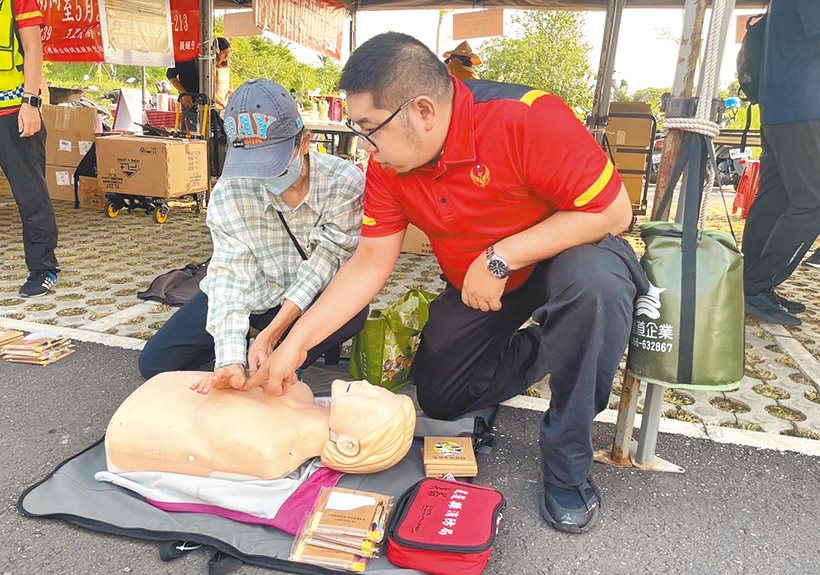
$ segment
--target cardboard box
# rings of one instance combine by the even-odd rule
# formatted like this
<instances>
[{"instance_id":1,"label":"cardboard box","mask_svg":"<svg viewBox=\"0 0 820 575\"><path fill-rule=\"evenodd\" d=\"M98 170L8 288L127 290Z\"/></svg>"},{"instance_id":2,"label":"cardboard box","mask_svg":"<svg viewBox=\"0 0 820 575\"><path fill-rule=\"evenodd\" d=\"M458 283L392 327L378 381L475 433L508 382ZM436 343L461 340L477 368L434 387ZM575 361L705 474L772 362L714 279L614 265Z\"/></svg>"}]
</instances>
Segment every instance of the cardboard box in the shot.
<instances>
[{"instance_id":1,"label":"cardboard box","mask_svg":"<svg viewBox=\"0 0 820 575\"><path fill-rule=\"evenodd\" d=\"M50 165L46 164L46 182L49 194L52 200L74 202L74 193L73 174L75 169L70 167Z\"/></svg>"},{"instance_id":2,"label":"cardboard box","mask_svg":"<svg viewBox=\"0 0 820 575\"><path fill-rule=\"evenodd\" d=\"M73 178L74 169L63 166L46 165L46 179L49 195L53 201L64 201L73 203L75 200ZM78 187L78 195L81 208L94 209L102 211L105 207L107 201L104 192L100 187L96 178L80 177Z\"/></svg>"},{"instance_id":3,"label":"cardboard box","mask_svg":"<svg viewBox=\"0 0 820 575\"><path fill-rule=\"evenodd\" d=\"M78 192L80 208L92 209L102 211L104 210L107 202L104 191L100 187L96 178L90 177L83 177L81 176L79 180Z\"/></svg>"},{"instance_id":4,"label":"cardboard box","mask_svg":"<svg viewBox=\"0 0 820 575\"><path fill-rule=\"evenodd\" d=\"M613 147L612 149L615 166L619 171L630 170L645 171L648 155L645 149L620 147Z\"/></svg>"},{"instance_id":5,"label":"cardboard box","mask_svg":"<svg viewBox=\"0 0 820 575\"><path fill-rule=\"evenodd\" d=\"M627 190L630 201L633 206L640 206L643 192L644 180L644 176L628 174L622 176L623 183Z\"/></svg>"},{"instance_id":6,"label":"cardboard box","mask_svg":"<svg viewBox=\"0 0 820 575\"><path fill-rule=\"evenodd\" d=\"M409 253L429 255L433 255L432 245L426 234L414 225L410 224L408 226L406 234L400 251L404 253Z\"/></svg>"},{"instance_id":7,"label":"cardboard box","mask_svg":"<svg viewBox=\"0 0 820 575\"><path fill-rule=\"evenodd\" d=\"M60 106L44 106L42 110L43 116L43 121L47 131L46 154L46 163L51 165L76 167L93 144L97 133L102 129L101 121L95 109L82 107L58 105Z\"/></svg>"},{"instance_id":8,"label":"cardboard box","mask_svg":"<svg viewBox=\"0 0 820 575\"><path fill-rule=\"evenodd\" d=\"M202 140L192 140L154 137L113 135L97 137L97 148L98 180L101 188L107 192L153 197L174 197L207 190L208 174L206 142Z\"/></svg>"},{"instance_id":9,"label":"cardboard box","mask_svg":"<svg viewBox=\"0 0 820 575\"><path fill-rule=\"evenodd\" d=\"M648 149L652 144L651 138L652 130L651 110L648 104L641 102L612 102L609 110L610 118L606 128L606 133L610 146L617 147L635 147ZM618 117L617 114L640 115L647 117Z\"/></svg>"}]
</instances>

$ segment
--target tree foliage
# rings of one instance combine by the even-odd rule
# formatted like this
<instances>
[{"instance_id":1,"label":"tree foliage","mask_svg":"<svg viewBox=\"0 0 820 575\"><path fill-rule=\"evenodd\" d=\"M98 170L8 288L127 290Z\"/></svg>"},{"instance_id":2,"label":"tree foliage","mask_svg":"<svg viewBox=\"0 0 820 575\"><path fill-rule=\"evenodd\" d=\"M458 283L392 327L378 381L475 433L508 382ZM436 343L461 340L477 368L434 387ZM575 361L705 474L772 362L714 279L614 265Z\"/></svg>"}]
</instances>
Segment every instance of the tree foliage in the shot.
<instances>
[{"instance_id":1,"label":"tree foliage","mask_svg":"<svg viewBox=\"0 0 820 575\"><path fill-rule=\"evenodd\" d=\"M480 51L484 64L481 76L486 79L528 85L557 95L572 107L591 108L593 96L594 75L588 59L591 46L585 42L582 27L585 14L571 11L539 11L523 11L514 15L511 19L516 30L513 36L494 39L482 44Z\"/></svg>"}]
</instances>

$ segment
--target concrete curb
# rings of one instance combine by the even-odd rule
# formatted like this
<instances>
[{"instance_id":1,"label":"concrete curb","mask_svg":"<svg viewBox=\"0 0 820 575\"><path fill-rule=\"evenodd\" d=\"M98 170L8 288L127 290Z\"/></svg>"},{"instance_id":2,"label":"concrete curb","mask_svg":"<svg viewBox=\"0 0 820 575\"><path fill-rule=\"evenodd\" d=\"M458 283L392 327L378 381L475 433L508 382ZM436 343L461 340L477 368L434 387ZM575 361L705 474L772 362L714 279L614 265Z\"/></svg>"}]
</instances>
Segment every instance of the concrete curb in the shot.
<instances>
[{"instance_id":1,"label":"concrete curb","mask_svg":"<svg viewBox=\"0 0 820 575\"><path fill-rule=\"evenodd\" d=\"M820 441L808 439L729 428L708 424L697 424L665 418L661 418L659 429L660 433L667 433L689 437L710 440L721 443L780 451L789 451L811 456L820 457ZM504 402L502 405L520 409L526 409L543 412L549 407L549 401L545 399L526 396L518 396ZM618 412L613 409L607 409L596 417L595 421L599 422L615 424ZM634 428L639 430L643 416L636 413Z\"/></svg>"},{"instance_id":2,"label":"concrete curb","mask_svg":"<svg viewBox=\"0 0 820 575\"><path fill-rule=\"evenodd\" d=\"M17 320L0 316L0 328L3 328L27 332L50 331L55 331L67 336L73 340L100 344L112 347L117 347L127 349L141 350L144 346L146 342L141 339L107 334L94 331L43 324L21 320Z\"/></svg>"}]
</instances>

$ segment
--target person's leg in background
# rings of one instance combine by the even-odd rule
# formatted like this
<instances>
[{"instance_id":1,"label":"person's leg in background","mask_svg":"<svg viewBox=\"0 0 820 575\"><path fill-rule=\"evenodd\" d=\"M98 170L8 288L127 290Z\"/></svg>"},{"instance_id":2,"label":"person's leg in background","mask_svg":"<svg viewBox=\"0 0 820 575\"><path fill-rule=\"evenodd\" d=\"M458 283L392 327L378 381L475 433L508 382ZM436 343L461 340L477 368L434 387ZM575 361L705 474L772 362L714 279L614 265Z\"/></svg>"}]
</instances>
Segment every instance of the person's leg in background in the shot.
<instances>
[{"instance_id":1,"label":"person's leg in background","mask_svg":"<svg viewBox=\"0 0 820 575\"><path fill-rule=\"evenodd\" d=\"M309 350L305 361L300 369L305 369L313 363L329 350L342 344L353 337L363 328L369 312L369 306L367 306L333 334L313 348ZM252 328L261 331L271 323L274 317L281 307L277 307L263 314L256 315L252 315L250 319L250 324ZM280 341L286 338L292 326L283 333Z\"/></svg>"},{"instance_id":2,"label":"person's leg in background","mask_svg":"<svg viewBox=\"0 0 820 575\"><path fill-rule=\"evenodd\" d=\"M147 379L161 373L170 371L195 370L215 359L214 339L206 330L208 303L208 296L200 290L194 297L177 310L154 336L147 341L138 361L140 373Z\"/></svg>"},{"instance_id":3,"label":"person's leg in background","mask_svg":"<svg viewBox=\"0 0 820 575\"><path fill-rule=\"evenodd\" d=\"M778 297L772 289L789 278L820 233L820 120L780 125L765 125L763 129L779 178L765 181L776 192L758 207L758 203L765 197L763 186L765 174L761 177L761 194L752 206L749 216L755 215L755 219L747 222L744 237L744 254L745 258L744 283L747 313L760 320L787 325L798 325L801 320L782 309L791 305L792 311L798 311L794 304ZM767 208L779 214L763 238L764 225L759 233L754 227L763 219L768 225L772 216L763 216L759 213ZM746 246L747 235L750 242ZM780 207L774 204L781 201Z\"/></svg>"},{"instance_id":4,"label":"person's leg in background","mask_svg":"<svg viewBox=\"0 0 820 575\"><path fill-rule=\"evenodd\" d=\"M20 289L20 295L24 297L36 297L46 294L56 282L59 269L55 251L58 241L56 218L45 180L45 154L46 132L44 124L36 134L25 138L20 137L18 127L18 113L0 116L0 166L8 179L22 222L25 259L30 274L28 279Z\"/></svg>"}]
</instances>

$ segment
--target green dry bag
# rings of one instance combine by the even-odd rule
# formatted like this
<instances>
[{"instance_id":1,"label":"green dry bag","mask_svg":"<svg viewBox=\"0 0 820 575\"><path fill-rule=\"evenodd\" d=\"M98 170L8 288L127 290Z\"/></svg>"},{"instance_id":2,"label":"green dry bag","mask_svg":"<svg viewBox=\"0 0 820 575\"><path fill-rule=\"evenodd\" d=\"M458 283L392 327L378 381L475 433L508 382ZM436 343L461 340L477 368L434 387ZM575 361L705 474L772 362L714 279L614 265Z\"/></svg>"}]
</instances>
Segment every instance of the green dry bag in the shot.
<instances>
[{"instance_id":1,"label":"green dry bag","mask_svg":"<svg viewBox=\"0 0 820 575\"><path fill-rule=\"evenodd\" d=\"M680 223L650 222L642 227L641 234L647 248L641 262L651 283L649 292L637 298L629 347L628 370L635 378L667 387L699 391L729 391L737 389L744 372L744 332L743 263L742 256L731 236L723 231L697 231L692 234L693 244L688 250L684 249L683 229Z\"/></svg>"}]
</instances>

